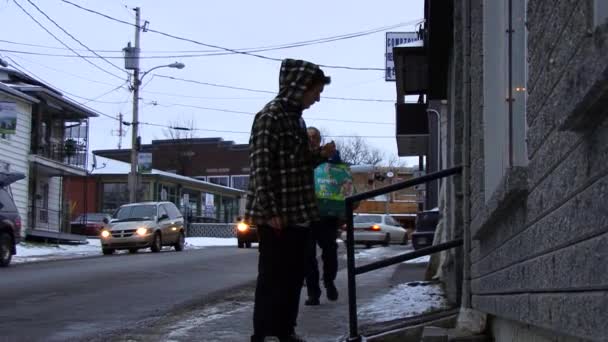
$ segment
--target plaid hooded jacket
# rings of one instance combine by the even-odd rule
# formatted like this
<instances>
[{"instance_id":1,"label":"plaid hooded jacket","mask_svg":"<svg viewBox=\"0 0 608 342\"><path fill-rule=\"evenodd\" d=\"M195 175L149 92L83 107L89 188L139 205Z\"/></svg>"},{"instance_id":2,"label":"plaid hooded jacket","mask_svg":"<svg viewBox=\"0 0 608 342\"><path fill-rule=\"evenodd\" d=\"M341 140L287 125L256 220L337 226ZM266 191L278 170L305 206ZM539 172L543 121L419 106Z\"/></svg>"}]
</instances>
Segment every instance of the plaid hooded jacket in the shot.
<instances>
[{"instance_id":1,"label":"plaid hooded jacket","mask_svg":"<svg viewBox=\"0 0 608 342\"><path fill-rule=\"evenodd\" d=\"M266 224L272 217L279 216L285 226L308 223L319 219L314 188L314 167L322 162L319 152L310 150L305 122L302 118L302 96L311 84L314 73L320 69L317 65L299 60L286 59L282 62L279 80L279 94L256 115L252 127L250 139L250 173L249 186L246 198L246 208L245 219L256 224Z\"/></svg>"}]
</instances>

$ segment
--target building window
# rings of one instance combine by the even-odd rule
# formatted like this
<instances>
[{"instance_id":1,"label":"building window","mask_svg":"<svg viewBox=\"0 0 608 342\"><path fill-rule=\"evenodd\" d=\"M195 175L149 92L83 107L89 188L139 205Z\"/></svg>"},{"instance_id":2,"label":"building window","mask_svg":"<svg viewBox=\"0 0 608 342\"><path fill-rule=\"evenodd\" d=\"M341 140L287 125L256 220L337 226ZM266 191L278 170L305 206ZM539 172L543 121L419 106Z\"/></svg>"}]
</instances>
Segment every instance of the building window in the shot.
<instances>
[{"instance_id":1,"label":"building window","mask_svg":"<svg viewBox=\"0 0 608 342\"><path fill-rule=\"evenodd\" d=\"M593 19L594 27L598 27L599 26L607 23L608 17L608 1L604 0L594 0L593 3Z\"/></svg>"},{"instance_id":2,"label":"building window","mask_svg":"<svg viewBox=\"0 0 608 342\"><path fill-rule=\"evenodd\" d=\"M398 191L392 193L393 201L397 202L416 203L417 194L415 188L408 188ZM411 178L404 174L398 174L398 175L394 182L397 183L405 181Z\"/></svg>"},{"instance_id":3,"label":"building window","mask_svg":"<svg viewBox=\"0 0 608 342\"><path fill-rule=\"evenodd\" d=\"M211 183L228 187L230 186L229 181L230 183L230 177L228 176L208 176L207 178L209 183Z\"/></svg>"},{"instance_id":4,"label":"building window","mask_svg":"<svg viewBox=\"0 0 608 342\"><path fill-rule=\"evenodd\" d=\"M119 208L121 205L129 203L129 191L127 183L104 183L103 186L102 211L105 213L113 214L115 210Z\"/></svg>"},{"instance_id":5,"label":"building window","mask_svg":"<svg viewBox=\"0 0 608 342\"><path fill-rule=\"evenodd\" d=\"M160 201L166 201L174 203L176 206L180 206L180 200L179 200L176 186L172 185L160 184L158 185L159 189L158 192Z\"/></svg>"},{"instance_id":6,"label":"building window","mask_svg":"<svg viewBox=\"0 0 608 342\"><path fill-rule=\"evenodd\" d=\"M527 35L525 23L527 0L513 0L509 1L485 1L483 9L483 59L483 95L484 99L483 112L484 140L484 180L486 201L490 199L509 167L527 165L526 134L527 64Z\"/></svg>"},{"instance_id":7,"label":"building window","mask_svg":"<svg viewBox=\"0 0 608 342\"><path fill-rule=\"evenodd\" d=\"M236 176L231 176L231 187L234 188L245 191L248 189L249 180L249 176L247 175L238 175Z\"/></svg>"}]
</instances>

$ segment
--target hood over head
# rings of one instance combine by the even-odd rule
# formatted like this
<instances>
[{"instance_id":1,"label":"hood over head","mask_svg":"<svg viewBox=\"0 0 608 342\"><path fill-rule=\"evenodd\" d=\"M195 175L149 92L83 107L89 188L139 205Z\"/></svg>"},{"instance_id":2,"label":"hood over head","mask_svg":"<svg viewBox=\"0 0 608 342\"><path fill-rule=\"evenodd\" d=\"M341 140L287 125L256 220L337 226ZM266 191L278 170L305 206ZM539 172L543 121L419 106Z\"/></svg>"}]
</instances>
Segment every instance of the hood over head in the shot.
<instances>
[{"instance_id":1,"label":"hood over head","mask_svg":"<svg viewBox=\"0 0 608 342\"><path fill-rule=\"evenodd\" d=\"M279 93L277 97L281 101L286 102L290 105L297 108L301 107L303 94L313 83L320 82L325 85L330 83L331 79L324 74L320 67L313 63L302 60L284 59L281 65L279 80Z\"/></svg>"}]
</instances>

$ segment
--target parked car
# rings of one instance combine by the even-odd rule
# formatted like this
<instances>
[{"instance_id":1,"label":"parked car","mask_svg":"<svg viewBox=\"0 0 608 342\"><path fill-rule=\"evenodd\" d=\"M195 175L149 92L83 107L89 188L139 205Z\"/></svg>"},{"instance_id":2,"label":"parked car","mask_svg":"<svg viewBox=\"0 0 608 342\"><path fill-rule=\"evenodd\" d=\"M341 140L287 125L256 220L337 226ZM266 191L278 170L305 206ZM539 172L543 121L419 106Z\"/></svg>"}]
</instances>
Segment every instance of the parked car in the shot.
<instances>
[{"instance_id":1,"label":"parked car","mask_svg":"<svg viewBox=\"0 0 608 342\"><path fill-rule=\"evenodd\" d=\"M425 247L431 246L433 243L436 228L439 221L440 214L438 209L432 209L434 210L424 211L417 214L415 226L415 231L412 235L412 244L415 249L419 249Z\"/></svg>"},{"instance_id":2,"label":"parked car","mask_svg":"<svg viewBox=\"0 0 608 342\"><path fill-rule=\"evenodd\" d=\"M396 220L389 215L381 214L358 214L353 217L354 231L354 240L355 244L363 244L369 247L376 244L380 244L387 247L390 243L407 244L408 240L406 229L401 226ZM346 241L346 230L341 235L341 239Z\"/></svg>"},{"instance_id":3,"label":"parked car","mask_svg":"<svg viewBox=\"0 0 608 342\"><path fill-rule=\"evenodd\" d=\"M256 226L248 224L241 220L237 218L237 244L238 248L251 248L253 242L258 242L258 238Z\"/></svg>"},{"instance_id":4,"label":"parked car","mask_svg":"<svg viewBox=\"0 0 608 342\"><path fill-rule=\"evenodd\" d=\"M173 246L176 251L183 251L185 242L184 223L183 216L175 205L170 202L146 202L140 203L123 205L115 212L110 221L106 221L108 226L101 231L101 247L104 255L109 255L120 249L125 249L132 253L136 253L139 249L150 248L152 252L160 252L163 246Z\"/></svg>"},{"instance_id":5,"label":"parked car","mask_svg":"<svg viewBox=\"0 0 608 342\"><path fill-rule=\"evenodd\" d=\"M104 213L86 213L78 216L75 220L71 222L71 233L89 236L98 236L105 225L104 220L105 219L109 221L111 219L111 215Z\"/></svg>"},{"instance_id":6,"label":"parked car","mask_svg":"<svg viewBox=\"0 0 608 342\"><path fill-rule=\"evenodd\" d=\"M16 255L16 245L20 242L21 236L21 219L10 191L10 184L25 178L25 175L21 173L0 173L0 267L5 267L9 266L13 255Z\"/></svg>"}]
</instances>

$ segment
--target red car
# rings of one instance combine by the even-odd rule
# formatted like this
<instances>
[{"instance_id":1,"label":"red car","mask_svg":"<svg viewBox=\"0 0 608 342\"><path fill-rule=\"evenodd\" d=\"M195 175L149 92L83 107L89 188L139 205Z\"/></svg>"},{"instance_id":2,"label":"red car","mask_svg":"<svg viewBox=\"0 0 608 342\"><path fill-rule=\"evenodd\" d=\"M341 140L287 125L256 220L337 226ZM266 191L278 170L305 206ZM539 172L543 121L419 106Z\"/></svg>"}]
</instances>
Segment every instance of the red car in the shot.
<instances>
[{"instance_id":1,"label":"red car","mask_svg":"<svg viewBox=\"0 0 608 342\"><path fill-rule=\"evenodd\" d=\"M104 218L109 221L111 219L111 215L103 213L85 213L77 217L71 224L71 233L76 234L90 236L99 236L100 232L105 225Z\"/></svg>"}]
</instances>

